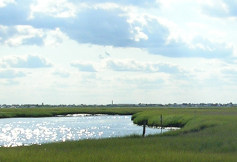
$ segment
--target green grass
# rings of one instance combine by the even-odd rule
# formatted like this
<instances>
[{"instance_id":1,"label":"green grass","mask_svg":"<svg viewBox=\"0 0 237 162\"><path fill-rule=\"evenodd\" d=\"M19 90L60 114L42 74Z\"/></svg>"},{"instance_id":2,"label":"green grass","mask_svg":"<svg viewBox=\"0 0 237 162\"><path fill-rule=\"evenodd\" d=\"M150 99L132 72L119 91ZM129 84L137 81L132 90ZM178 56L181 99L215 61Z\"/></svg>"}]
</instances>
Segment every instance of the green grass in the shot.
<instances>
[{"instance_id":1,"label":"green grass","mask_svg":"<svg viewBox=\"0 0 237 162\"><path fill-rule=\"evenodd\" d=\"M237 156L237 108L211 108L195 109L187 108L183 109L153 108L139 109L138 107L137 113L133 115L134 122L140 124L144 119L148 120L148 124L151 126L160 126L160 114L163 118L163 126L182 126L182 129L165 133L161 135L153 135L143 138L137 135L132 135L125 137L94 140L70 141L62 143L45 144L41 145L35 145L26 147L4 148L0 148L0 162L6 162L13 161L26 162L35 161L40 162L65 161L67 162L72 161L89 162L87 161L120 162L132 161L141 162L145 161L154 162L191 162L236 162ZM136 109L130 110L131 109L117 108L122 114L122 110L132 113ZM88 110L89 113L96 110Z\"/></svg>"},{"instance_id":2,"label":"green grass","mask_svg":"<svg viewBox=\"0 0 237 162\"><path fill-rule=\"evenodd\" d=\"M146 110L148 108L130 108L110 107L66 107L68 108L62 107L56 107L58 108L52 107L39 107L37 108L4 108L0 109L0 118L4 118L23 117L52 117L58 115L76 114L79 113L99 114L103 114L116 115L114 114L123 115L132 115L132 114ZM154 109L156 108L152 108L150 109Z\"/></svg>"}]
</instances>

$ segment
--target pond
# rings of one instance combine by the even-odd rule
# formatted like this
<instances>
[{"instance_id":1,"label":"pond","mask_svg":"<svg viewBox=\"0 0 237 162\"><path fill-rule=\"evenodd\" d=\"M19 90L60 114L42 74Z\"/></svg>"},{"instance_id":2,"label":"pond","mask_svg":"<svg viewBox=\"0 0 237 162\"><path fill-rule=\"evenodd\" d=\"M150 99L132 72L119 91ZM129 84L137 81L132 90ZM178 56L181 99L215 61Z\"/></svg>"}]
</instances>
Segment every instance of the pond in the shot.
<instances>
[{"instance_id":1,"label":"pond","mask_svg":"<svg viewBox=\"0 0 237 162\"><path fill-rule=\"evenodd\" d=\"M5 147L26 146L35 144L39 144L55 142L63 142L69 140L94 139L103 138L118 137L135 134L142 134L143 127L135 125L132 123L130 115L121 116L117 115L113 116L107 115L101 115L91 116L84 114L76 115L71 115L60 117L33 118L14 118L0 119L0 147ZM150 128L146 128L146 135L151 134L157 134L161 132L161 129ZM168 130L162 130L163 132Z\"/></svg>"}]
</instances>

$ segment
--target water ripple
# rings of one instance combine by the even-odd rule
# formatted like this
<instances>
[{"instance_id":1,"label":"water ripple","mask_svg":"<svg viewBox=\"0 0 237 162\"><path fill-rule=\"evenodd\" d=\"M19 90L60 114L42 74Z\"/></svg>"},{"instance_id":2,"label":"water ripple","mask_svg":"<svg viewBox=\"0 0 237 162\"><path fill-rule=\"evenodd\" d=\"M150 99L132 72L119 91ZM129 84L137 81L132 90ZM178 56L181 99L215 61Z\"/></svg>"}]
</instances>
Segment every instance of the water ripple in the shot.
<instances>
[{"instance_id":1,"label":"water ripple","mask_svg":"<svg viewBox=\"0 0 237 162\"><path fill-rule=\"evenodd\" d=\"M94 138L106 138L118 136L123 136L131 134L142 134L142 127L137 126L133 124L131 120L131 116L107 116L109 115L90 116L87 114L83 115L68 115L64 117L37 118L18 118L0 119L0 147L6 147L25 146L35 144L39 144L53 142L63 142L69 140L76 140ZM147 128L147 134L160 133L160 129L155 129Z\"/></svg>"}]
</instances>

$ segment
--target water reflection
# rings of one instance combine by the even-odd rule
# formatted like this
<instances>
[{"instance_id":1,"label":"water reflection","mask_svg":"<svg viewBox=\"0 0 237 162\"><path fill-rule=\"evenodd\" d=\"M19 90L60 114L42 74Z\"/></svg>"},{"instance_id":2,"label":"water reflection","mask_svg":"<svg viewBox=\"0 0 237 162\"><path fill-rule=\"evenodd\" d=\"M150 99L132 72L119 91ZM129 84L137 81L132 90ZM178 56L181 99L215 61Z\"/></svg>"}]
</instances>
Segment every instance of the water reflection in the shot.
<instances>
[{"instance_id":1,"label":"water reflection","mask_svg":"<svg viewBox=\"0 0 237 162\"><path fill-rule=\"evenodd\" d=\"M21 146L54 142L63 142L67 140L76 140L94 138L104 138L122 136L133 134L142 134L142 127L137 126L133 124L131 120L131 116L110 116L106 115L102 116L70 115L66 117L33 118L18 118L0 119L0 146L8 147ZM160 133L160 129L146 128L146 134L151 134Z\"/></svg>"}]
</instances>

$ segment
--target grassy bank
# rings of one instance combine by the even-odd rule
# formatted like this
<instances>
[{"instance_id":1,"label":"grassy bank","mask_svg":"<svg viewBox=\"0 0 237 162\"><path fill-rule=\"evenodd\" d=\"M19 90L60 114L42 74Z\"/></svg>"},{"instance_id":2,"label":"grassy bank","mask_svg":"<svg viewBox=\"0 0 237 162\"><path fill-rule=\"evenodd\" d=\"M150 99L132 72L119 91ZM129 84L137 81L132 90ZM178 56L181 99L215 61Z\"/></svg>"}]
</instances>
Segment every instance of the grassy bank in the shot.
<instances>
[{"instance_id":1,"label":"grassy bank","mask_svg":"<svg viewBox=\"0 0 237 162\"><path fill-rule=\"evenodd\" d=\"M133 115L132 118L134 123L140 125L142 125L144 120L147 120L149 126L157 126L157 127L161 126L161 114L162 116L162 126L165 127L181 127L183 128L179 130L174 132L170 132L168 133L169 135L173 134L177 134L188 133L203 130L203 129L218 126L230 126L235 125L235 124L237 120L237 108L201 108L197 109L187 108L185 109L162 109L147 111L140 112ZM228 129L228 127L225 128ZM236 130L237 132L237 127Z\"/></svg>"},{"instance_id":2,"label":"grassy bank","mask_svg":"<svg viewBox=\"0 0 237 162\"><path fill-rule=\"evenodd\" d=\"M163 125L171 126L176 125L182 126L182 129L158 135L148 136L144 138L137 136L133 136L121 138L117 138L94 140L86 140L61 143L45 144L38 146L36 145L27 147L5 148L0 148L0 162L8 161L25 161L23 162L32 161L61 161L111 161L136 161L141 162L145 161L180 162L201 162L221 162L225 161L230 162L235 162L237 158L237 108L203 109L157 109L148 109L135 110L139 113L133 115L134 122L140 124L144 119L148 120L148 124L158 126L160 125L160 114L163 118ZM130 112L135 111L127 109L126 111Z\"/></svg>"},{"instance_id":3,"label":"grassy bank","mask_svg":"<svg viewBox=\"0 0 237 162\"><path fill-rule=\"evenodd\" d=\"M107 114L112 115L116 114L121 115L131 115L145 110L148 108L135 108L137 107L131 108L109 107L65 107L56 107L58 108L50 107L41 107L37 108L4 108L0 109L0 118L4 118L21 117L51 117L59 115L76 114L80 113L99 114ZM150 110L154 109L156 108L150 108Z\"/></svg>"}]
</instances>

